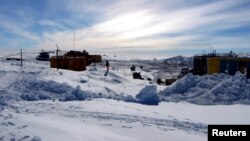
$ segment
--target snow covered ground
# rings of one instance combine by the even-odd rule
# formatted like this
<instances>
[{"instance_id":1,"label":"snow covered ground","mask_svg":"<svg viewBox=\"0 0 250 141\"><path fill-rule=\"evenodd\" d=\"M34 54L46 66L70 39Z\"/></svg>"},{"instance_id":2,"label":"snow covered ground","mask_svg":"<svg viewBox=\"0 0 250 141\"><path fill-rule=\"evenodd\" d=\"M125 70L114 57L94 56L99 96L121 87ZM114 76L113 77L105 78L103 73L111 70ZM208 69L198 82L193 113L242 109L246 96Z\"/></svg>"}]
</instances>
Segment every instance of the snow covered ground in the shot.
<instances>
[{"instance_id":1,"label":"snow covered ground","mask_svg":"<svg viewBox=\"0 0 250 141\"><path fill-rule=\"evenodd\" d=\"M138 140L143 140L147 141L154 140L171 140L175 141L190 140L205 141L207 136L207 124L245 124L249 123L250 115L249 106L243 105L217 106L202 106L186 103L168 103L164 102L157 106L149 106L133 103L129 103L120 101L103 99L96 99L89 101L69 101L71 102L46 101L26 102L24 101L16 103L12 108L8 108L2 111L0 117L1 120L0 133L2 140L9 140L13 139L18 140L31 140L36 137L46 141L58 140L65 141L72 140L76 141L85 140L127 140L131 141Z\"/></svg>"},{"instance_id":2,"label":"snow covered ground","mask_svg":"<svg viewBox=\"0 0 250 141\"><path fill-rule=\"evenodd\" d=\"M80 141L84 140L95 141L118 140L135 141L168 140L175 141L192 140L203 141L207 140L207 124L250 124L249 95L249 81L244 78L239 74L234 77L222 74L218 74L210 76L198 76L188 75L169 86L156 85L154 82L150 82L146 80L134 80L128 67L117 67L113 64L107 77L104 76L105 71L105 67L99 65L88 67L86 72L77 72L66 70L58 70L49 68L49 63L30 60L24 62L24 66L20 69L20 62L2 60L0 70L0 141L53 141L57 140L66 141ZM140 70L144 76L153 77L155 72L147 72ZM158 105L144 105L153 99Z\"/></svg>"}]
</instances>

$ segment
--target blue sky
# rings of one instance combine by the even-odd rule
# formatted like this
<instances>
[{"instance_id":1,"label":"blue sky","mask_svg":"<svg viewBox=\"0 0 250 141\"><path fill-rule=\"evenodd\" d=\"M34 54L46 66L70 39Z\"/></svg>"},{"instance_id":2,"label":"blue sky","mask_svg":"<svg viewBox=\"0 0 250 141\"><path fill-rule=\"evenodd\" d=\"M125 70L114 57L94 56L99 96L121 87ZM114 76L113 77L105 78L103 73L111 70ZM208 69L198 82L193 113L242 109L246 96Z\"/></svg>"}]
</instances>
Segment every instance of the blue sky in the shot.
<instances>
[{"instance_id":1,"label":"blue sky","mask_svg":"<svg viewBox=\"0 0 250 141\"><path fill-rule=\"evenodd\" d=\"M99 52L111 52L119 54L148 54L152 56L164 55L168 56L181 55L190 55L196 53L201 53L204 49L208 52L215 48L219 52L226 52L232 50L236 52L250 52L250 0L154 0L0 0L0 49L16 49L25 48L54 50L57 44L61 49L68 50L73 49L73 42L74 32L76 33L75 48L78 50L87 50Z\"/></svg>"}]
</instances>

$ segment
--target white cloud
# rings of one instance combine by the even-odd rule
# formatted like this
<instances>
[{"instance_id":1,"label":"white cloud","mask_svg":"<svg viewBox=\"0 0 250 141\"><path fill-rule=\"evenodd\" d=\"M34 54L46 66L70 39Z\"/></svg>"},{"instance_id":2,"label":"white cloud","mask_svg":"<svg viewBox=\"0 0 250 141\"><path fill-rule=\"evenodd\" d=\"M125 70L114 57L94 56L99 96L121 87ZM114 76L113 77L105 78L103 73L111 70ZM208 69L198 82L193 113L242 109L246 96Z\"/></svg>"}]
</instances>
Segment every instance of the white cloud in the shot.
<instances>
[{"instance_id":1,"label":"white cloud","mask_svg":"<svg viewBox=\"0 0 250 141\"><path fill-rule=\"evenodd\" d=\"M40 39L39 36L38 36L34 33L29 31L24 27L22 27L22 26L7 20L3 20L2 19L1 24L0 26L5 29L5 30L22 37L23 38L29 39L33 41L38 41Z\"/></svg>"},{"instance_id":2,"label":"white cloud","mask_svg":"<svg viewBox=\"0 0 250 141\"><path fill-rule=\"evenodd\" d=\"M75 0L69 1L64 0L59 3L53 1L49 1L44 13L44 17L38 20L34 20L37 13L33 14L33 18L28 16L25 23L21 24L1 18L1 26L17 35L30 40L38 42L35 46L39 48L55 49L57 43L61 49L73 49L73 40L74 32L76 32L76 48L80 50L85 49L92 49L115 48L126 48L130 47L134 49L138 48L157 49L180 49L207 48L210 44L216 48L231 48L246 47L250 43L247 39L234 37L230 38L223 34L217 35L215 34L223 30L236 28L250 24L249 8L240 6L248 2L245 0L223 0L211 2L206 1L197 3L186 0L159 0L155 1L147 0L127 1L123 0L111 1L86 1L88 0L79 1ZM38 29L40 34L30 28L35 25L39 25L44 28ZM65 15L60 15L60 11L67 12L67 18L62 17ZM57 15L55 20L49 15ZM240 42L241 46L238 45Z\"/></svg>"}]
</instances>

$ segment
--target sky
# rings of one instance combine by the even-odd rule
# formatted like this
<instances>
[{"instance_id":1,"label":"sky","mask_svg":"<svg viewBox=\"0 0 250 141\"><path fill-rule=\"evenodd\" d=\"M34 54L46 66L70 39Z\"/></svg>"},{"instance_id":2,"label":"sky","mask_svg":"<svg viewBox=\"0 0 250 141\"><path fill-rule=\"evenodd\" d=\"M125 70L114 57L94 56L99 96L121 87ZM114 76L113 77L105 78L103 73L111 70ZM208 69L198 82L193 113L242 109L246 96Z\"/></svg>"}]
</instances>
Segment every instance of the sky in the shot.
<instances>
[{"instance_id":1,"label":"sky","mask_svg":"<svg viewBox=\"0 0 250 141\"><path fill-rule=\"evenodd\" d=\"M196 53L209 52L215 50L218 52L228 52L231 50L235 52L250 52L250 0L153 0L0 0L0 50L13 49L34 49L55 50L57 44L61 50L86 50L92 52L103 53L124 54L133 55L138 57L143 56L157 57L161 56L192 55Z\"/></svg>"}]
</instances>

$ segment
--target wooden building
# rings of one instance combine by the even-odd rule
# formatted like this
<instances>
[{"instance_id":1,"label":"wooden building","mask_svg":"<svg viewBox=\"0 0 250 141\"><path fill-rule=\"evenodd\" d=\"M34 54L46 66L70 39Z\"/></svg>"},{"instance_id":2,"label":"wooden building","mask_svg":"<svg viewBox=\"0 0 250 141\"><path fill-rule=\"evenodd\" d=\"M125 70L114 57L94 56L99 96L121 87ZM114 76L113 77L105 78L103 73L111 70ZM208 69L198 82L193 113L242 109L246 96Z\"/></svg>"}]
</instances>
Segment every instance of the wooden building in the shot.
<instances>
[{"instance_id":1,"label":"wooden building","mask_svg":"<svg viewBox=\"0 0 250 141\"><path fill-rule=\"evenodd\" d=\"M63 56L55 56L51 57L50 62L51 69L52 68L56 68L72 70L77 71L82 71L86 70L86 66L90 65L91 63L95 63L103 61L101 55L89 55L88 52L84 51L83 52L77 51L69 51Z\"/></svg>"}]
</instances>

